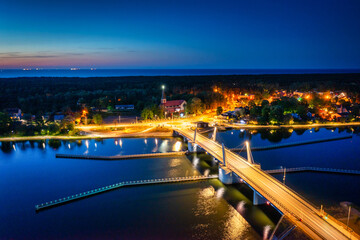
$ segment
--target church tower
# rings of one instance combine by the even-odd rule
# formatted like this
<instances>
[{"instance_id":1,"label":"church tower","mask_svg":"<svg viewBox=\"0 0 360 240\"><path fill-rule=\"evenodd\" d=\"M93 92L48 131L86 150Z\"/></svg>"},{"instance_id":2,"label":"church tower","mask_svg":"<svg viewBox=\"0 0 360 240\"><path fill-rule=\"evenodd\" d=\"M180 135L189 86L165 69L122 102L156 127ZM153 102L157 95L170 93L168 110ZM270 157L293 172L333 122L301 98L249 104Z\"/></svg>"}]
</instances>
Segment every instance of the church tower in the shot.
<instances>
[{"instance_id":1,"label":"church tower","mask_svg":"<svg viewBox=\"0 0 360 240\"><path fill-rule=\"evenodd\" d=\"M166 86L162 85L162 91L161 104L165 104L166 103L166 99L164 91L165 87Z\"/></svg>"}]
</instances>

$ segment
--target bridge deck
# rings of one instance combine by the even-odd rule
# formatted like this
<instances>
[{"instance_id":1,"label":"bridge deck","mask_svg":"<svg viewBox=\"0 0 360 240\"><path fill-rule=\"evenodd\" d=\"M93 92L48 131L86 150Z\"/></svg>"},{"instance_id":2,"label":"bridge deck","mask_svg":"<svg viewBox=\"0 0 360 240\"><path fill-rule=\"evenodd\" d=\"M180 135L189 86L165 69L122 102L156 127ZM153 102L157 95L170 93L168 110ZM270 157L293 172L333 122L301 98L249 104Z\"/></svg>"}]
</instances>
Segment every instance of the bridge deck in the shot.
<instances>
[{"instance_id":1,"label":"bridge deck","mask_svg":"<svg viewBox=\"0 0 360 240\"><path fill-rule=\"evenodd\" d=\"M101 156L85 155L81 155L61 154L56 154L56 158L64 158L83 159L102 160L123 160L130 159L149 158L163 157L178 156L184 155L188 152L186 151L180 151L176 152L156 153L141 154L127 155L106 156Z\"/></svg>"},{"instance_id":2,"label":"bridge deck","mask_svg":"<svg viewBox=\"0 0 360 240\"><path fill-rule=\"evenodd\" d=\"M257 168L242 157L226 148L225 147L226 165L229 168L244 181L253 187L257 192L268 200L278 209L282 212L292 221L313 239L341 240L342 239L360 239L359 237L352 233L343 225L332 218L324 219L319 210L294 191L267 173ZM195 142L215 158L223 162L222 146L218 143L209 139L206 137L199 134L196 138ZM193 141L194 131L187 129L176 129L179 133L181 135Z\"/></svg>"},{"instance_id":3,"label":"bridge deck","mask_svg":"<svg viewBox=\"0 0 360 240\"><path fill-rule=\"evenodd\" d=\"M95 195L122 187L130 186L145 185L154 184L175 183L182 182L197 181L218 178L218 176L216 175L211 175L207 176L193 176L185 177L165 178L145 180L128 181L122 182L117 183L103 187L98 188L88 191L73 195L55 200L43 203L35 206L36 211L44 210L44 209L53 207L61 205L77 200Z\"/></svg>"},{"instance_id":4,"label":"bridge deck","mask_svg":"<svg viewBox=\"0 0 360 240\"><path fill-rule=\"evenodd\" d=\"M358 170L337 169L327 168L309 167L299 167L297 168L286 168L286 173L297 172L303 172L308 171L319 172L332 173L347 174L360 175L360 171ZM271 170L266 170L264 171L270 174L282 174L284 171L284 169L275 169Z\"/></svg>"}]
</instances>

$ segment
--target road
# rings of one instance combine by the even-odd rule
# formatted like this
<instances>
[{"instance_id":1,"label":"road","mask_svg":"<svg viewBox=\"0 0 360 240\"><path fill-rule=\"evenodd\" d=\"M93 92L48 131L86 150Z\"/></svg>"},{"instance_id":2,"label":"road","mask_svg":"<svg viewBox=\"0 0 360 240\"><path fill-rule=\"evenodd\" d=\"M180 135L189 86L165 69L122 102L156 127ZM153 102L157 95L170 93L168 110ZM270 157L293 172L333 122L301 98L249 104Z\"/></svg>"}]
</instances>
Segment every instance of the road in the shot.
<instances>
[{"instance_id":1,"label":"road","mask_svg":"<svg viewBox=\"0 0 360 240\"><path fill-rule=\"evenodd\" d=\"M340 240L350 238L350 232L345 229L345 228L329 218L325 219L322 218L318 209L317 209L304 199L292 190L265 172L253 166L240 156L226 149L226 166L242 178L288 217L298 226L313 239L325 239L329 240L334 239ZM197 144L213 156L221 161L222 161L222 146L219 144L197 133L196 140L196 144ZM175 129L178 131L189 139L193 139L194 131L187 129ZM356 238L353 234L350 239L356 239Z\"/></svg>"}]
</instances>

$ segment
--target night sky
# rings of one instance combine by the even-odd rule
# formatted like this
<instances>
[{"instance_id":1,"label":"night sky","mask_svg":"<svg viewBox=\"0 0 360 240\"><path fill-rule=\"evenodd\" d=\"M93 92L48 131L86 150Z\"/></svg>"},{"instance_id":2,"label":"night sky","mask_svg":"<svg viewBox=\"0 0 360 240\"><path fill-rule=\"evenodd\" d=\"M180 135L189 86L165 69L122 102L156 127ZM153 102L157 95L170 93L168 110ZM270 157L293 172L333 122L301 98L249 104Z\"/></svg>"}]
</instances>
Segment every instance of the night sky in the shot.
<instances>
[{"instance_id":1,"label":"night sky","mask_svg":"<svg viewBox=\"0 0 360 240\"><path fill-rule=\"evenodd\" d=\"M32 67L55 68L81 67L110 68L229 68L252 69L305 69L360 68L360 1L341 0L337 1L329 0L320 1L312 0L267 0L259 1L253 0L215 1L179 0L151 1L125 0L72 1L64 0L59 1L45 0L0 0L0 68L17 68Z\"/></svg>"}]
</instances>

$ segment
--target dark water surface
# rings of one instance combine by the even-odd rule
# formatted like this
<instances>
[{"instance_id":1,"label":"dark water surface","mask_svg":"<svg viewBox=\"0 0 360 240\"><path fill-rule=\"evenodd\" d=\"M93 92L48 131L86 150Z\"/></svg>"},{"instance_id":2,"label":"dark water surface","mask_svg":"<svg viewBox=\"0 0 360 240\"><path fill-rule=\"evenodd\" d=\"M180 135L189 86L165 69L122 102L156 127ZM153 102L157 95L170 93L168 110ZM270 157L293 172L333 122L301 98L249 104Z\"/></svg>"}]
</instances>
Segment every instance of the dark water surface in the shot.
<instances>
[{"instance_id":1,"label":"dark water surface","mask_svg":"<svg viewBox=\"0 0 360 240\"><path fill-rule=\"evenodd\" d=\"M86 69L73 70L67 69L42 69L38 70L34 69L29 70L15 69L0 69L0 78L27 77L102 77L125 76L185 76L208 75L249 75L272 74L300 74L323 73L359 73L360 69L98 69L94 70Z\"/></svg>"},{"instance_id":2,"label":"dark water surface","mask_svg":"<svg viewBox=\"0 0 360 240\"><path fill-rule=\"evenodd\" d=\"M166 158L159 158L111 161L65 159L55 158L56 153L107 155L175 151L181 150L183 144L177 138L161 139L150 138L146 139L136 138L134 139L108 139L100 141L93 140L73 141L61 141L57 150L50 147L48 141L7 143L1 143L0 160L0 187L1 191L0 206L0 239L262 239L259 235L239 213L221 197L207 181L181 184L168 184L123 188L36 213L34 205L121 181L168 177L188 176L200 174L186 156ZM215 184L222 185L218 180L213 180Z\"/></svg>"}]
</instances>

